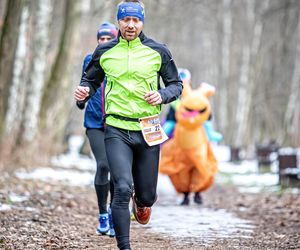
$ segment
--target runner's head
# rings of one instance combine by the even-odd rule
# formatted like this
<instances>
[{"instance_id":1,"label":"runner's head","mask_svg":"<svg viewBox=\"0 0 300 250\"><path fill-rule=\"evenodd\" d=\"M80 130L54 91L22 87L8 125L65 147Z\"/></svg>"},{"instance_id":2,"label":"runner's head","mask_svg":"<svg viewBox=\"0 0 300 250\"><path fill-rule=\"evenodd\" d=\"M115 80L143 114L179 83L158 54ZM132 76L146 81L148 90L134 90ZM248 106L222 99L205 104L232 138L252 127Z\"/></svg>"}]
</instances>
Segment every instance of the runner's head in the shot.
<instances>
[{"instance_id":1,"label":"runner's head","mask_svg":"<svg viewBox=\"0 0 300 250\"><path fill-rule=\"evenodd\" d=\"M97 31L97 38L98 44L102 44L107 42L117 37L117 32L118 34L117 28L116 26L108 22L104 22L99 28Z\"/></svg>"},{"instance_id":2,"label":"runner's head","mask_svg":"<svg viewBox=\"0 0 300 250\"><path fill-rule=\"evenodd\" d=\"M131 41L138 37L142 30L143 29L144 19L145 14L144 13L144 5L141 1L137 0L123 0L118 6L117 19L119 24L119 28L122 36L125 40L130 41Z\"/></svg>"}]
</instances>

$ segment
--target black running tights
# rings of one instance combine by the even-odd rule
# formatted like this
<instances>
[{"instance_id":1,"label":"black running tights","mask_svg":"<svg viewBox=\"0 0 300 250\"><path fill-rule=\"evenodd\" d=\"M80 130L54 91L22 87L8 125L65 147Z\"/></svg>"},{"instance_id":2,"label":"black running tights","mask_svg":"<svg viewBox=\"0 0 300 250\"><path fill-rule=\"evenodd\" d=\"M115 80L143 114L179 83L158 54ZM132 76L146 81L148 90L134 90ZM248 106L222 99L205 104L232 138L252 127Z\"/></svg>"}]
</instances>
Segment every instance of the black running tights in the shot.
<instances>
[{"instance_id":1,"label":"black running tights","mask_svg":"<svg viewBox=\"0 0 300 250\"><path fill-rule=\"evenodd\" d=\"M156 191L158 174L159 154L159 145L153 146L151 147L146 144L140 131L130 131L116 128L108 125L105 130L105 143L106 153L110 168L111 174L114 184L114 193L112 205L112 209L113 221L116 233L116 237L119 249L130 249L129 235L130 227L130 218L129 203L132 192L132 185L134 184L135 195L139 206L144 206L151 207L154 203L156 199Z\"/></svg>"},{"instance_id":2,"label":"black running tights","mask_svg":"<svg viewBox=\"0 0 300 250\"><path fill-rule=\"evenodd\" d=\"M107 213L107 204L108 192L110 188L111 194L111 199L112 201L113 187L113 182L109 183L109 177L108 179L109 170L108 163L105 150L104 137L104 131L97 129L86 129L86 133L90 143L91 149L95 157L97 166L96 171L94 182L95 189L98 203L99 213L104 214L102 213Z\"/></svg>"}]
</instances>

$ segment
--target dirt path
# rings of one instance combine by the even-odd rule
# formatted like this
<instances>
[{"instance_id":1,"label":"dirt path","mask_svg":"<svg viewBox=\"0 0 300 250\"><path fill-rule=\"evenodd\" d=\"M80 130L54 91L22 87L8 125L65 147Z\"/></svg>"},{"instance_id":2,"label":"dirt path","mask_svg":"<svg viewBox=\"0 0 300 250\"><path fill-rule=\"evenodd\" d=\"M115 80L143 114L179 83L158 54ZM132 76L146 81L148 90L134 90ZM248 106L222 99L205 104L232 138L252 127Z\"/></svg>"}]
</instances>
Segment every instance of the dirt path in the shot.
<instances>
[{"instance_id":1,"label":"dirt path","mask_svg":"<svg viewBox=\"0 0 300 250\"><path fill-rule=\"evenodd\" d=\"M91 188L79 188L60 185L53 185L35 181L20 180L14 177L7 178L1 177L0 188L0 249L28 249L32 250L39 249L105 249L116 249L115 239L104 236L96 236L94 232L96 225L97 207L94 192ZM241 218L253 221L256 226L250 238L233 235L229 238L218 239L207 245L206 240L199 237L173 237L168 235L156 234L133 221L131 231L133 249L201 249L243 249L300 249L300 195L263 193L259 194L242 194L232 187L216 186L204 195L205 207L213 209L225 209ZM7 211L4 204L13 206ZM22 201L21 197L29 197ZM172 221L169 226L172 227Z\"/></svg>"}]
</instances>

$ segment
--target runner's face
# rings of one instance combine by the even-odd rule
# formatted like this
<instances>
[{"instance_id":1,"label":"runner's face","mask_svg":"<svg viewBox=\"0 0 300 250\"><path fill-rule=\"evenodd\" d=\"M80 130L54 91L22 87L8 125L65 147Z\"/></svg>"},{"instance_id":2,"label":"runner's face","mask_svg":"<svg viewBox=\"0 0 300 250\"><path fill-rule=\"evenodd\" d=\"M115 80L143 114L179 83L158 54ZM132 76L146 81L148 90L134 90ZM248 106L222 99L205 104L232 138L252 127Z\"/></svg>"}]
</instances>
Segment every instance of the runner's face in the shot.
<instances>
[{"instance_id":1,"label":"runner's face","mask_svg":"<svg viewBox=\"0 0 300 250\"><path fill-rule=\"evenodd\" d=\"M98 44L101 45L111 40L113 38L107 35L104 35L102 36L98 39Z\"/></svg>"},{"instance_id":2,"label":"runner's face","mask_svg":"<svg viewBox=\"0 0 300 250\"><path fill-rule=\"evenodd\" d=\"M131 41L138 37L141 32L143 28L143 23L139 18L135 17L126 17L123 19L119 20L119 27L122 37L128 41Z\"/></svg>"}]
</instances>

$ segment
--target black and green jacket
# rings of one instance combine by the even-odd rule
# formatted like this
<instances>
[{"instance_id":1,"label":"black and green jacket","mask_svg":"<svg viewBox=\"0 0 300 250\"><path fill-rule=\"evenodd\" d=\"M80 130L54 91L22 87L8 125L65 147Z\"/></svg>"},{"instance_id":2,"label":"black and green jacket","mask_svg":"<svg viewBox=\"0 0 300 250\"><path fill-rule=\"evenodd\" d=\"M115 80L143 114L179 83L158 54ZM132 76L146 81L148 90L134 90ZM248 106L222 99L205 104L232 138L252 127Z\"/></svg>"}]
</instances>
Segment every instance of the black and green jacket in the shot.
<instances>
[{"instance_id":1,"label":"black and green jacket","mask_svg":"<svg viewBox=\"0 0 300 250\"><path fill-rule=\"evenodd\" d=\"M142 32L137 38L131 41L124 40L120 35L113 41L97 47L93 55L93 57L82 77L80 85L90 87L90 96L94 94L99 85L106 76L105 102L106 124L116 127L131 130L141 130L138 122L138 118L159 114L161 109L160 105L154 106L147 103L144 99L144 94L152 90L158 90L161 95L163 104L171 102L177 99L180 95L182 91L182 83L178 75L177 69L170 53L166 46L146 37ZM160 88L159 78L162 78L165 88Z\"/></svg>"}]
</instances>

